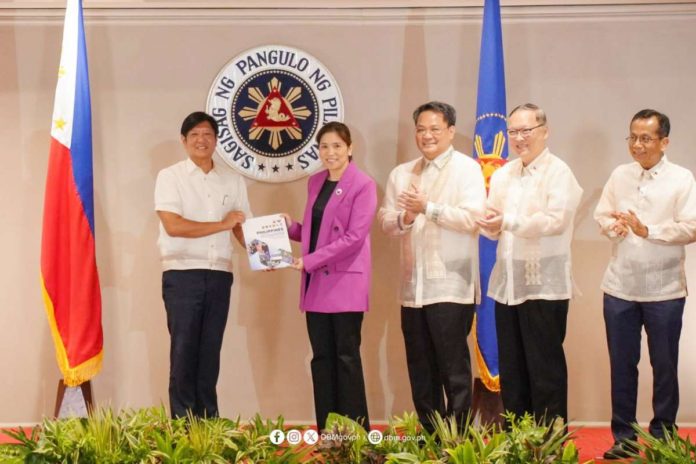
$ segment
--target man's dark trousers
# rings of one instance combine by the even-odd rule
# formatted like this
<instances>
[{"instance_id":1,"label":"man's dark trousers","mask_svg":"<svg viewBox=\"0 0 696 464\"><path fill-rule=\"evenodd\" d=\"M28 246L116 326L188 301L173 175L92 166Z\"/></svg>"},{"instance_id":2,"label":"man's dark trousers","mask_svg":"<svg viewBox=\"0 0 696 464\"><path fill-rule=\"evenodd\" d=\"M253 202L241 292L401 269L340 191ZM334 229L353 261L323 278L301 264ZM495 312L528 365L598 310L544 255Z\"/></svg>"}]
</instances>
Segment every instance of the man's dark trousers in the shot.
<instances>
[{"instance_id":1,"label":"man's dark trousers","mask_svg":"<svg viewBox=\"0 0 696 464\"><path fill-rule=\"evenodd\" d=\"M499 353L499 368L503 405L506 411L511 411L518 417L528 413L533 414L537 420L543 420L549 423L559 416L567 423L567 368L563 345L566 332L568 305L568 300L543 300L536 299L525 301L517 305L507 305L496 302L496 324Z\"/></svg>"},{"instance_id":2,"label":"man's dark trousers","mask_svg":"<svg viewBox=\"0 0 696 464\"><path fill-rule=\"evenodd\" d=\"M652 403L654 416L649 425L649 431L653 436L664 437L663 426L669 430L674 426L679 404L678 369L678 354L685 298L653 302L640 302L628 301L606 294L604 294L604 315L610 359L612 412L611 428L615 441L632 440L637 436L630 424L636 423L636 408L638 384L638 365L640 358L642 327L646 330L650 360L653 370L653 392Z\"/></svg>"},{"instance_id":3,"label":"man's dark trousers","mask_svg":"<svg viewBox=\"0 0 696 464\"><path fill-rule=\"evenodd\" d=\"M171 339L169 392L171 413L173 417L185 417L189 411L196 417L215 417L219 415L216 388L220 364L220 354L229 308L231 288L233 277L229 272L196 269L194 270L176 270L164 271L162 279L162 290L167 316L167 323Z\"/></svg>"},{"instance_id":4,"label":"man's dark trousers","mask_svg":"<svg viewBox=\"0 0 696 464\"><path fill-rule=\"evenodd\" d=\"M462 425L470 411L472 394L472 382L470 356L467 341L474 315L474 305L445 302L425 305L421 308L401 307L401 321L405 344L408 369L413 401L420 420L426 430L432 433L435 429L430 417L436 412L443 416L453 416Z\"/></svg>"}]
</instances>

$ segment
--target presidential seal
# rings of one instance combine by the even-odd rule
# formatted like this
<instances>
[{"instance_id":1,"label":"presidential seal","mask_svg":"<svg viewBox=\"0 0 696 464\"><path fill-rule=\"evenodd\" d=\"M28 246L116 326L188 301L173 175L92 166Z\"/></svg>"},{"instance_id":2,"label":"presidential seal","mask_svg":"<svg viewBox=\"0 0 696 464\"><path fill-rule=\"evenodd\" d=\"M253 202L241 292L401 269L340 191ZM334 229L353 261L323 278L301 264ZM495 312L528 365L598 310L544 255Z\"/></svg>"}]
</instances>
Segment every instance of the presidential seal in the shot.
<instances>
[{"instance_id":1,"label":"presidential seal","mask_svg":"<svg viewBox=\"0 0 696 464\"><path fill-rule=\"evenodd\" d=\"M291 181L313 173L321 164L318 147L314 139L319 128L328 121L343 121L343 103L338 85L328 69L314 57L303 51L286 46L268 45L247 50L234 58L225 65L212 83L207 102L207 112L217 120L220 129L217 151L228 164L245 176L265 182L282 182Z\"/></svg>"}]
</instances>

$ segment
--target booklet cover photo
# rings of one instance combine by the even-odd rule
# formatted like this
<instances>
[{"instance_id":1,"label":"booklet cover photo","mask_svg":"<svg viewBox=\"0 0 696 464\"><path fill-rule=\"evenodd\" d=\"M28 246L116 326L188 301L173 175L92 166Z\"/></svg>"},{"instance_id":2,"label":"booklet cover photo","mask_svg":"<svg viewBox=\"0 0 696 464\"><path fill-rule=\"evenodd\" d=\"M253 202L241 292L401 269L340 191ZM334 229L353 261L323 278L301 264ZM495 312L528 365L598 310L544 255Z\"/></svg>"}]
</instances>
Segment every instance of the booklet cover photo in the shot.
<instances>
[{"instance_id":1,"label":"booklet cover photo","mask_svg":"<svg viewBox=\"0 0 696 464\"><path fill-rule=\"evenodd\" d=\"M255 271L289 267L293 263L293 259L286 224L282 215L277 214L248 218L242 225L249 260L251 269Z\"/></svg>"}]
</instances>

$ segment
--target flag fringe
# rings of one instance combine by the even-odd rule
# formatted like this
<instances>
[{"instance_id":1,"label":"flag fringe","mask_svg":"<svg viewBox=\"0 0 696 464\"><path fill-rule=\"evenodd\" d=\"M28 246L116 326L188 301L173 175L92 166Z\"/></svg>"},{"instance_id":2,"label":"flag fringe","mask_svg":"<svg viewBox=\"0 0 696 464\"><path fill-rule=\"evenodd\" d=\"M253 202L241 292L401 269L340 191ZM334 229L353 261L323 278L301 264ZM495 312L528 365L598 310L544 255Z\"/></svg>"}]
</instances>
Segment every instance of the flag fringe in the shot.
<instances>
[{"instance_id":1,"label":"flag fringe","mask_svg":"<svg viewBox=\"0 0 696 464\"><path fill-rule=\"evenodd\" d=\"M102 367L103 355L103 349L99 351L96 355L77 366L73 367L70 366L65 347L57 327L53 303L46 289L43 274L40 277L44 305L55 346L57 363L62 374L65 385L69 387L75 387L91 379L99 373Z\"/></svg>"},{"instance_id":2,"label":"flag fringe","mask_svg":"<svg viewBox=\"0 0 696 464\"><path fill-rule=\"evenodd\" d=\"M495 392L500 392L500 382L499 375L493 376L490 372L481 352L479 347L476 328L477 326L477 317L474 315L472 336L474 341L477 364L481 381L485 385L488 390Z\"/></svg>"}]
</instances>

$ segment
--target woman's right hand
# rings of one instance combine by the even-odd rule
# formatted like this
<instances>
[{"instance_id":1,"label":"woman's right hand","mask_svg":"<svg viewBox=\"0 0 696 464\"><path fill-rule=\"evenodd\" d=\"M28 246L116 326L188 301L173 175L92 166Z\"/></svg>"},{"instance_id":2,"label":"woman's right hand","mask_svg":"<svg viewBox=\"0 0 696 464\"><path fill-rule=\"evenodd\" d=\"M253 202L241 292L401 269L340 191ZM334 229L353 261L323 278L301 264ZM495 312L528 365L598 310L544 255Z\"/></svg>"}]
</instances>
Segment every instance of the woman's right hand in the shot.
<instances>
[{"instance_id":1,"label":"woman's right hand","mask_svg":"<svg viewBox=\"0 0 696 464\"><path fill-rule=\"evenodd\" d=\"M299 257L301 258L294 258L293 264L290 265L290 267L299 271L304 271L303 258Z\"/></svg>"},{"instance_id":2,"label":"woman's right hand","mask_svg":"<svg viewBox=\"0 0 696 464\"><path fill-rule=\"evenodd\" d=\"M285 221L287 229L288 228L290 228L293 223L292 218L286 213L280 213L283 217Z\"/></svg>"}]
</instances>

